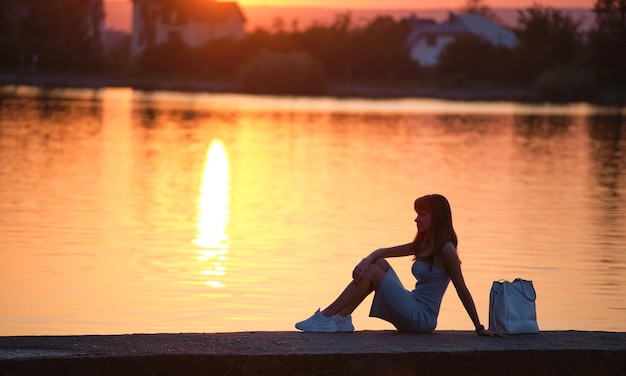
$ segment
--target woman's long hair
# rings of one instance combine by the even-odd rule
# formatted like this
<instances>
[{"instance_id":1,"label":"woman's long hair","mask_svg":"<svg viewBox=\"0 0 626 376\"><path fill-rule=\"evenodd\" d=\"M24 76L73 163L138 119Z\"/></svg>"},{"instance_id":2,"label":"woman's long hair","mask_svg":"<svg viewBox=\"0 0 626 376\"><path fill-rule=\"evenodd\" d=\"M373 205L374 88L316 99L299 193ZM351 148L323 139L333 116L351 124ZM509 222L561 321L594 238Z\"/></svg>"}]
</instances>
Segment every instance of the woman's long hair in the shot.
<instances>
[{"instance_id":1,"label":"woman's long hair","mask_svg":"<svg viewBox=\"0 0 626 376\"><path fill-rule=\"evenodd\" d=\"M431 212L431 224L429 232L418 232L413 243L414 246L415 258L417 258L418 253L424 242L427 233L430 244L433 248L433 253L423 260L429 263L431 270L436 258L447 242L452 242L456 248L458 245L458 239L453 227L451 211L449 202L444 196L437 194L432 194L416 199L414 205L415 211L419 213L425 211Z\"/></svg>"}]
</instances>

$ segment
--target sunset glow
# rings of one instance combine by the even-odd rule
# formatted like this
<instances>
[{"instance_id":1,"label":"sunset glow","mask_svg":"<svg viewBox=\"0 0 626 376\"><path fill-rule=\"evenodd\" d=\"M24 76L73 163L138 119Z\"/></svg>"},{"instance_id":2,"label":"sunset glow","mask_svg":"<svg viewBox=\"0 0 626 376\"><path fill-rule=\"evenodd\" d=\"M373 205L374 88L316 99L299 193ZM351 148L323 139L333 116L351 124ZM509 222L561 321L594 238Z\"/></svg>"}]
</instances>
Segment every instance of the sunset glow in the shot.
<instances>
[{"instance_id":1,"label":"sunset glow","mask_svg":"<svg viewBox=\"0 0 626 376\"><path fill-rule=\"evenodd\" d=\"M198 260L207 263L201 274L209 278L205 281L206 285L214 287L225 287L219 278L226 273L223 263L226 259L226 255L228 251L228 236L225 230L229 220L229 169L227 155L223 143L219 140L213 140L208 151L200 195L198 202L199 210L197 226L198 234L194 243L202 248L199 252Z\"/></svg>"},{"instance_id":2,"label":"sunset glow","mask_svg":"<svg viewBox=\"0 0 626 376\"><path fill-rule=\"evenodd\" d=\"M280 18L287 20L297 19L300 26L305 27L314 22L325 23L332 22L337 13L351 11L355 19L371 19L377 14L390 14L395 17L403 17L411 13L440 20L445 17L449 11L458 11L466 4L466 0L445 0L438 2L399 0L382 1L378 0L361 1L353 0L334 1L328 0L307 0L303 1L287 0L237 0L246 18L246 30L253 30L258 27L271 28L275 19ZM536 3L546 7L561 8L577 8L591 12L596 0L546 0L537 2L532 0L483 0L488 7L497 10L510 10L530 8ZM104 0L107 5L105 9L105 26L110 29L114 29L128 32L132 31L132 0ZM586 19L592 19L592 15L587 15Z\"/></svg>"},{"instance_id":3,"label":"sunset glow","mask_svg":"<svg viewBox=\"0 0 626 376\"><path fill-rule=\"evenodd\" d=\"M453 8L462 8L466 1L458 0L445 0L436 2L424 1L402 0L391 0L387 1L373 0L344 0L340 1L326 0L309 0L305 1L293 0L242 0L237 2L243 7L250 6L304 7L354 8L409 9ZM549 0L540 2L542 5L555 7L574 8L578 7L585 8L592 8L594 0ZM516 8L532 6L533 1L523 0L488 0L484 3L493 8Z\"/></svg>"},{"instance_id":4,"label":"sunset glow","mask_svg":"<svg viewBox=\"0 0 626 376\"><path fill-rule=\"evenodd\" d=\"M243 7L251 6L284 7L314 7L364 9L372 8L377 9L421 9L448 8L455 9L463 7L466 2L462 0L444 0L436 2L407 0L390 0L386 1L374 0L344 0L340 1L326 0L307 0L303 1L297 0L240 0L236 2ZM565 8L592 8L595 2L592 0L547 0L538 2L538 3L545 6ZM524 0L486 0L485 4L490 7L495 8L521 8L533 6L534 1ZM128 2L131 0L105 0L105 2L116 3Z\"/></svg>"}]
</instances>

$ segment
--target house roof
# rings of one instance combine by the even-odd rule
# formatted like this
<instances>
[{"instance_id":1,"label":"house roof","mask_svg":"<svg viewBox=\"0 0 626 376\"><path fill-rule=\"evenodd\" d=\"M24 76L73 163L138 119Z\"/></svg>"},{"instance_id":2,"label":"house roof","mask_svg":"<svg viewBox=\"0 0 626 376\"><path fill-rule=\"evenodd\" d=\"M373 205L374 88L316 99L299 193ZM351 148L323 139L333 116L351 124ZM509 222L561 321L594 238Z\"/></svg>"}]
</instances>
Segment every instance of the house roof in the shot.
<instances>
[{"instance_id":1,"label":"house roof","mask_svg":"<svg viewBox=\"0 0 626 376\"><path fill-rule=\"evenodd\" d=\"M152 4L161 6L160 10L162 14L167 14L175 11L179 17L183 17L197 21L213 23L221 23L233 18L240 18L244 23L246 19L237 2L225 2L210 0L132 0L136 3Z\"/></svg>"},{"instance_id":2,"label":"house roof","mask_svg":"<svg viewBox=\"0 0 626 376\"><path fill-rule=\"evenodd\" d=\"M422 26L414 29L407 38L406 45L410 47L417 43L421 38L429 36L472 34L480 36L494 44L500 46L505 46L511 48L518 44L518 40L514 33L484 17L479 15L466 13L458 15L451 13L448 20L439 24Z\"/></svg>"}]
</instances>

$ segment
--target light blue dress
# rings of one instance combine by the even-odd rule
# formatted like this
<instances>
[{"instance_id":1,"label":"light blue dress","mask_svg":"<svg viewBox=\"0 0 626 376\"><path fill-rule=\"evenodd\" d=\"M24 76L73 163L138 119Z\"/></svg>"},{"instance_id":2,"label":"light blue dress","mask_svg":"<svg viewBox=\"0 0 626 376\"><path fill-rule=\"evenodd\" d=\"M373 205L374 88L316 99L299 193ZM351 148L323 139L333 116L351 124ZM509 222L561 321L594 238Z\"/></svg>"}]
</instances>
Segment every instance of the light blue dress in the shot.
<instances>
[{"instance_id":1,"label":"light blue dress","mask_svg":"<svg viewBox=\"0 0 626 376\"><path fill-rule=\"evenodd\" d=\"M369 315L383 319L391 323L400 331L431 333L437 325L437 319L442 299L450 281L450 277L445 270L434 265L431 271L429 264L416 259L412 267L412 273L416 277L417 282L413 291L406 290L393 269L389 268L379 288L376 292Z\"/></svg>"}]
</instances>

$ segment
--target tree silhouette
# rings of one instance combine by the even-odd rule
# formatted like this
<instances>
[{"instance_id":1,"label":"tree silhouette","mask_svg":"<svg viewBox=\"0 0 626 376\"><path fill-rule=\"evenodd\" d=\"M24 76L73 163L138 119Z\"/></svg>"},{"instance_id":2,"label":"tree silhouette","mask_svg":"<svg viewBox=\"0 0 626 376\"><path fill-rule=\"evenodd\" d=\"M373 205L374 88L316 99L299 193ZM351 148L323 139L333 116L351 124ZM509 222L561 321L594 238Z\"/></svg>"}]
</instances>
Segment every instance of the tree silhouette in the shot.
<instances>
[{"instance_id":1,"label":"tree silhouette","mask_svg":"<svg viewBox=\"0 0 626 376\"><path fill-rule=\"evenodd\" d=\"M596 16L596 21L594 29L590 31L589 36L591 59L596 69L600 81L607 84L626 86L626 0L598 0L594 7L594 12Z\"/></svg>"},{"instance_id":2,"label":"tree silhouette","mask_svg":"<svg viewBox=\"0 0 626 376\"><path fill-rule=\"evenodd\" d=\"M518 11L518 25L515 30L520 42L516 49L514 58L517 66L517 74L520 79L533 79L546 70L561 66L571 65L582 52L582 34L580 30L581 22L573 19L560 11L553 8L536 5L530 8Z\"/></svg>"},{"instance_id":3,"label":"tree silhouette","mask_svg":"<svg viewBox=\"0 0 626 376\"><path fill-rule=\"evenodd\" d=\"M501 20L496 13L492 10L490 6L487 5L485 0L467 0L465 4L462 9L465 12L473 14L480 15L492 21L497 24L502 24Z\"/></svg>"},{"instance_id":4,"label":"tree silhouette","mask_svg":"<svg viewBox=\"0 0 626 376\"><path fill-rule=\"evenodd\" d=\"M25 7L27 15L21 22L19 46L23 54L37 56L39 68L48 69L85 69L98 67L101 61L102 49L99 25L104 18L104 13L101 2L93 0L22 0L21 4Z\"/></svg>"}]
</instances>

